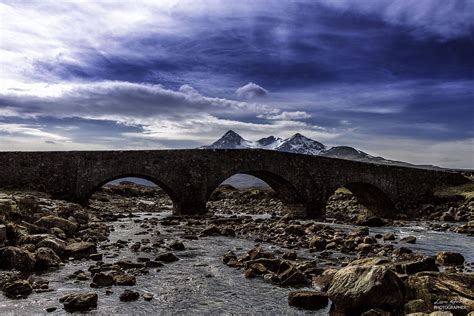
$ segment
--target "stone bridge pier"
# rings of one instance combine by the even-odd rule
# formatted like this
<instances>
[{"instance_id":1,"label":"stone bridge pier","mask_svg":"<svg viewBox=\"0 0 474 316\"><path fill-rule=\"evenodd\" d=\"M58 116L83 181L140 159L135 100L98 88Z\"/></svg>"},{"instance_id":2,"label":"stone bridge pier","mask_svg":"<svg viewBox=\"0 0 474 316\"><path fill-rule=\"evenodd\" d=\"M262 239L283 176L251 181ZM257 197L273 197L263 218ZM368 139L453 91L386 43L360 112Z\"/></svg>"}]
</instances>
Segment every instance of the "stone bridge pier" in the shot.
<instances>
[{"instance_id":1,"label":"stone bridge pier","mask_svg":"<svg viewBox=\"0 0 474 316\"><path fill-rule=\"evenodd\" d=\"M236 174L246 174L254 176L264 181L273 189L294 215L309 218L317 218L324 217L327 200L339 187L345 187L353 193L361 204L365 206L371 214L390 217L399 212L405 203L427 199L436 187L464 184L470 180L456 173L365 163L339 159L262 150L196 150L117 151L35 152L0 152L0 188L30 189L49 193L56 197L87 204L91 195L103 185L113 180L126 177L138 177L154 182L168 194L173 202L175 214L186 215L206 214L206 204L214 190L225 180Z\"/></svg>"}]
</instances>

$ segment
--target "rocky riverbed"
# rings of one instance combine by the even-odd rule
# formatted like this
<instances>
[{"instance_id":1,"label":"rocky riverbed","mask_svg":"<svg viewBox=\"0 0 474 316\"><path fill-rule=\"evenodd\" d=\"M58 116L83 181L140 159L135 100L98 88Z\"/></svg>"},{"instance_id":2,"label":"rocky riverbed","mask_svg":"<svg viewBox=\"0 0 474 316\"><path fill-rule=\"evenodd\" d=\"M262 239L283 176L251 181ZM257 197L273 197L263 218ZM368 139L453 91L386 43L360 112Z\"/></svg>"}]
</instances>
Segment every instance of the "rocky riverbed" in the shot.
<instances>
[{"instance_id":1,"label":"rocky riverbed","mask_svg":"<svg viewBox=\"0 0 474 316\"><path fill-rule=\"evenodd\" d=\"M83 311L105 313L202 313L209 312L239 314L269 314L398 315L447 311L455 315L466 315L474 309L473 201L450 199L416 207L416 215L424 221L415 221L403 214L397 219L363 218L361 207L353 197L345 191L337 192L329 202L327 222L293 219L288 216L284 206L271 192L264 190L236 190L230 187L220 188L212 197L208 207L214 214L204 217L176 217L171 214L172 203L161 190L128 184L104 188L94 196L89 208L53 199L41 193L11 192L0 193L0 284L3 295L0 305L0 313L23 314Z\"/></svg>"}]
</instances>

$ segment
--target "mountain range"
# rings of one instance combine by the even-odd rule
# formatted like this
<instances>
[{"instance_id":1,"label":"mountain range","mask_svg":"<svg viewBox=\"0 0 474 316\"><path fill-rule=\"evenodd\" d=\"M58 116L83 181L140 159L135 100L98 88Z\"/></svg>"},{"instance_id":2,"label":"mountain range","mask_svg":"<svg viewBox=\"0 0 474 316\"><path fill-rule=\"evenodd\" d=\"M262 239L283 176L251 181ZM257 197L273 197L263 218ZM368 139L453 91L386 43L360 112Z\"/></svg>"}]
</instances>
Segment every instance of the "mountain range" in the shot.
<instances>
[{"instance_id":1,"label":"mountain range","mask_svg":"<svg viewBox=\"0 0 474 316\"><path fill-rule=\"evenodd\" d=\"M311 155L360 161L372 163L385 164L403 166L409 166L430 169L440 169L439 167L428 165L415 165L408 163L399 161L389 160L379 156L374 156L365 152L349 146L335 146L329 148L320 142L309 138L299 133L295 134L288 138L284 139L271 136L260 139L256 141L250 141L245 139L235 132L230 130L219 139L210 145L199 147L202 149L262 149Z\"/></svg>"}]
</instances>

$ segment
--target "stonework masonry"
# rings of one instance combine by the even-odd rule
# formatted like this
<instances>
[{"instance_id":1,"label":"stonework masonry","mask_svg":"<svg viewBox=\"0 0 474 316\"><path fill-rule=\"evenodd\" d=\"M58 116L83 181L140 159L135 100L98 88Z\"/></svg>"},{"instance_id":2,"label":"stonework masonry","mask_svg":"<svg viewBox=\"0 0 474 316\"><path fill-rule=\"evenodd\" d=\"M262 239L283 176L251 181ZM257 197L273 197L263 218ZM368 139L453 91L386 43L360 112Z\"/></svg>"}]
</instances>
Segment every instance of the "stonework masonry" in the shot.
<instances>
[{"instance_id":1,"label":"stonework masonry","mask_svg":"<svg viewBox=\"0 0 474 316\"><path fill-rule=\"evenodd\" d=\"M174 204L174 212L181 215L202 214L206 212L206 203L212 193L224 180L237 173L248 174L259 178L268 183L288 206L303 217L314 218L323 217L327 199L340 187L345 186L356 196L360 203L375 214L388 217L399 211L407 203L418 202L428 199L436 187L464 184L469 180L458 173L359 162L347 160L264 150L241 149L233 150L192 149L188 150L115 151L34 152L0 152L0 188L36 190L49 193L56 197L86 204L90 196L99 188L110 181L125 177L137 177L149 180L157 184L168 193Z\"/></svg>"}]
</instances>

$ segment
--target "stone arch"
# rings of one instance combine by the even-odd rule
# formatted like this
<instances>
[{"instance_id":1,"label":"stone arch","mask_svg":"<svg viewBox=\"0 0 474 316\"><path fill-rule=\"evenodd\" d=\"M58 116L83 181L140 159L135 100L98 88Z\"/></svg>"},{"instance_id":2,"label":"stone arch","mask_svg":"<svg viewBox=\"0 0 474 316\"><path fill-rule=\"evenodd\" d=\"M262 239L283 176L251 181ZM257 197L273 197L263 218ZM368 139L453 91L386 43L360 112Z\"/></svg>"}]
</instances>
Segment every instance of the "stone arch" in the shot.
<instances>
[{"instance_id":1,"label":"stone arch","mask_svg":"<svg viewBox=\"0 0 474 316\"><path fill-rule=\"evenodd\" d=\"M395 216L395 205L394 203L387 193L386 193L378 186L367 182L357 181L354 182L349 182L339 186L331 189L328 195L328 199L338 189L342 187L350 191L355 197L360 205L362 205L367 211L367 216L378 216L388 218Z\"/></svg>"},{"instance_id":2,"label":"stone arch","mask_svg":"<svg viewBox=\"0 0 474 316\"><path fill-rule=\"evenodd\" d=\"M295 215L303 214L305 211L305 199L295 185L292 184L289 180L282 176L270 171L258 170L240 170L238 171L233 171L219 177L209 185L206 194L206 202L208 202L212 194L224 181L237 174L243 174L252 176L261 180L268 184L269 187L275 191L276 195L285 205L288 210Z\"/></svg>"},{"instance_id":3,"label":"stone arch","mask_svg":"<svg viewBox=\"0 0 474 316\"><path fill-rule=\"evenodd\" d=\"M170 198L173 203L174 208L178 200L178 196L173 189L171 189L168 185L152 176L144 174L134 173L127 173L125 174L119 174L109 177L105 178L104 180L100 180L97 184L93 185L91 189L87 190L85 195L83 199L84 199L83 203L87 205L91 196L103 186L108 183L112 181L124 178L137 178L144 179L153 183L163 190Z\"/></svg>"}]
</instances>

